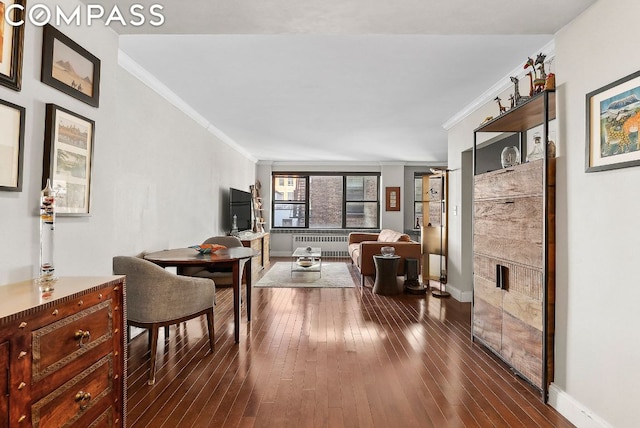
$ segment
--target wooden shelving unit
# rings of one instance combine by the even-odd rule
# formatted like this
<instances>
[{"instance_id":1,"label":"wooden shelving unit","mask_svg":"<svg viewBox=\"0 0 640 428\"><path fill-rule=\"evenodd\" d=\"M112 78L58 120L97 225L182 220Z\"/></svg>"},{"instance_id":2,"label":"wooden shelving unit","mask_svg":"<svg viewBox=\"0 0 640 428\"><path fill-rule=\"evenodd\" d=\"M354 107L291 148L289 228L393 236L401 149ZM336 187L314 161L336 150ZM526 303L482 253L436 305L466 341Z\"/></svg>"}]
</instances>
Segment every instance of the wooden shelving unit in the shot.
<instances>
[{"instance_id":1,"label":"wooden shelving unit","mask_svg":"<svg viewBox=\"0 0 640 428\"><path fill-rule=\"evenodd\" d=\"M450 294L444 290L447 279L447 227L448 215L447 211L448 175L447 171L440 171L423 177L423 225L421 229L421 241L423 257L423 272L422 276L424 284L429 284L433 295L439 297L446 297Z\"/></svg>"},{"instance_id":2,"label":"wooden shelving unit","mask_svg":"<svg viewBox=\"0 0 640 428\"><path fill-rule=\"evenodd\" d=\"M264 233L264 211L262 199L260 196L260 185L258 180L255 185L250 186L250 189L252 197L252 205L254 221L253 228L253 232L258 233Z\"/></svg>"}]
</instances>

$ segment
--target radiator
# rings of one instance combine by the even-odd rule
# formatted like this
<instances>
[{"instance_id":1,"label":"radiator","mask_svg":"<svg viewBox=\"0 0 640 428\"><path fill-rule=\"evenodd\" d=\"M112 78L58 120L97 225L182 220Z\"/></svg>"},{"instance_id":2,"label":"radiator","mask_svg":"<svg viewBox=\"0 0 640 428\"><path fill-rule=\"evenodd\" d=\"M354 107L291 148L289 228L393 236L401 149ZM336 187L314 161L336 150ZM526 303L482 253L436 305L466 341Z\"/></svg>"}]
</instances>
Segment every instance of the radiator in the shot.
<instances>
[{"instance_id":1,"label":"radiator","mask_svg":"<svg viewBox=\"0 0 640 428\"><path fill-rule=\"evenodd\" d=\"M300 235L293 235L293 249L300 247L320 247L322 252L322 257L348 257L348 235L312 235L310 234L306 235L302 234Z\"/></svg>"}]
</instances>

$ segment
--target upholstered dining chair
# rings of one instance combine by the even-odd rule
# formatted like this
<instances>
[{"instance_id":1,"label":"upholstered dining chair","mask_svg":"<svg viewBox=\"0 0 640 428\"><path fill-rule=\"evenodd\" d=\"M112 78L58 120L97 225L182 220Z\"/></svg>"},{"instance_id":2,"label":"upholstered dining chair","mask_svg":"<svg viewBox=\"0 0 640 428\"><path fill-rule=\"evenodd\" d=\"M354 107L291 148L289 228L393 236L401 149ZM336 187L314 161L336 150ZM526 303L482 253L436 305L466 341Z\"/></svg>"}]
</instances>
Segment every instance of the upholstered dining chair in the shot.
<instances>
[{"instance_id":1,"label":"upholstered dining chair","mask_svg":"<svg viewBox=\"0 0 640 428\"><path fill-rule=\"evenodd\" d=\"M202 315L206 315L210 346L212 353L214 349L214 313L215 283L210 279L179 276L167 271L161 267L139 257L117 256L113 258L113 273L119 275L126 275L127 324L149 330L150 368L148 384L152 386L155 382L155 372L157 345L159 328L177 324Z\"/></svg>"},{"instance_id":2,"label":"upholstered dining chair","mask_svg":"<svg viewBox=\"0 0 640 428\"><path fill-rule=\"evenodd\" d=\"M226 270L222 270L214 268L192 267L186 267L181 269L180 274L195 277L208 278L213 280L217 286L233 286L233 275L230 269ZM237 247L242 247L243 245L240 239L234 236L214 236L205 240L202 244L217 244L222 245L228 248Z\"/></svg>"}]
</instances>

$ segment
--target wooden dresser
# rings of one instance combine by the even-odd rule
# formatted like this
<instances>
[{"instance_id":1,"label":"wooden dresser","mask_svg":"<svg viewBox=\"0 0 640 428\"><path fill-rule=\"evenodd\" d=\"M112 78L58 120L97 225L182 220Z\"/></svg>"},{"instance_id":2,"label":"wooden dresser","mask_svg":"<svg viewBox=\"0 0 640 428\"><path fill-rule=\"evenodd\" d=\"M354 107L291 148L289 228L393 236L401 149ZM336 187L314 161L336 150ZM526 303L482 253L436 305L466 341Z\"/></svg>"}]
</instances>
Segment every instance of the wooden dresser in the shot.
<instances>
[{"instance_id":1,"label":"wooden dresser","mask_svg":"<svg viewBox=\"0 0 640 428\"><path fill-rule=\"evenodd\" d=\"M93 427L125 427L125 390L126 370L124 277L119 276L103 277L66 277L58 279L53 292L44 294L30 281L0 286L0 389L0 427L50 427L54 426Z\"/></svg>"}]
</instances>

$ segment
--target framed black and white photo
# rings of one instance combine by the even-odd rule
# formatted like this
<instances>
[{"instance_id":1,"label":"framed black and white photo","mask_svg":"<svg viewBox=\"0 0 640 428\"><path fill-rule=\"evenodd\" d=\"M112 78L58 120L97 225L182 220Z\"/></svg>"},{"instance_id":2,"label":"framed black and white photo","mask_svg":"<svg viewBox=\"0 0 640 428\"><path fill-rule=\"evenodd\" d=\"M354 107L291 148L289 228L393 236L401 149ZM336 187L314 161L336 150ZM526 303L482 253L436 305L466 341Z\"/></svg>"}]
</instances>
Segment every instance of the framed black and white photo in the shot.
<instances>
[{"instance_id":1,"label":"framed black and white photo","mask_svg":"<svg viewBox=\"0 0 640 428\"><path fill-rule=\"evenodd\" d=\"M94 107L99 107L100 69L100 60L61 32L48 23L43 30L43 43L41 81L61 91Z\"/></svg>"},{"instance_id":2,"label":"framed black and white photo","mask_svg":"<svg viewBox=\"0 0 640 428\"><path fill-rule=\"evenodd\" d=\"M47 104L46 111L42 188L50 177L53 189L56 193L56 215L86 215L90 214L91 178L95 122L54 104Z\"/></svg>"},{"instance_id":3,"label":"framed black and white photo","mask_svg":"<svg viewBox=\"0 0 640 428\"><path fill-rule=\"evenodd\" d=\"M12 25L24 20L24 14L25 0L0 0L0 85L5 86L17 91L21 90L21 83L22 63L24 36L24 25Z\"/></svg>"},{"instance_id":4,"label":"framed black and white photo","mask_svg":"<svg viewBox=\"0 0 640 428\"><path fill-rule=\"evenodd\" d=\"M0 190L5 191L21 191L22 183L23 148L24 142L25 116L25 108L2 100L0 100Z\"/></svg>"}]
</instances>

